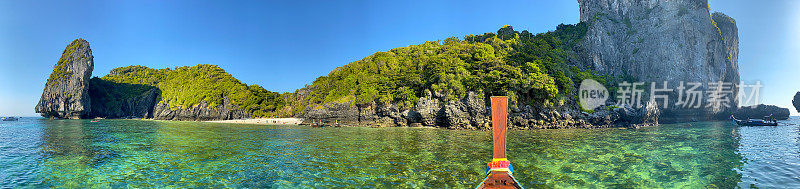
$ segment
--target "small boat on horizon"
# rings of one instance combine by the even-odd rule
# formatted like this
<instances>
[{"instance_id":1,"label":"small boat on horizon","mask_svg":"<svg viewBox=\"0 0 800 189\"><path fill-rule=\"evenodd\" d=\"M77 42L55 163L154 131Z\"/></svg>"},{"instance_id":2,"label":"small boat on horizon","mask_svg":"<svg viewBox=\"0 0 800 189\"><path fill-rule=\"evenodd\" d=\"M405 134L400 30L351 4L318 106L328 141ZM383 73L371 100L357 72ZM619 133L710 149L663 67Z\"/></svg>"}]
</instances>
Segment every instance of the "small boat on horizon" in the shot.
<instances>
[{"instance_id":1,"label":"small boat on horizon","mask_svg":"<svg viewBox=\"0 0 800 189\"><path fill-rule=\"evenodd\" d=\"M772 119L772 115L768 116L766 116L762 119L750 119L742 120L736 119L732 114L731 118L735 124L739 125L740 126L778 126L777 119L776 121L773 117Z\"/></svg>"},{"instance_id":2,"label":"small boat on horizon","mask_svg":"<svg viewBox=\"0 0 800 189\"><path fill-rule=\"evenodd\" d=\"M2 121L18 121L18 118L14 117L4 117L3 116Z\"/></svg>"}]
</instances>

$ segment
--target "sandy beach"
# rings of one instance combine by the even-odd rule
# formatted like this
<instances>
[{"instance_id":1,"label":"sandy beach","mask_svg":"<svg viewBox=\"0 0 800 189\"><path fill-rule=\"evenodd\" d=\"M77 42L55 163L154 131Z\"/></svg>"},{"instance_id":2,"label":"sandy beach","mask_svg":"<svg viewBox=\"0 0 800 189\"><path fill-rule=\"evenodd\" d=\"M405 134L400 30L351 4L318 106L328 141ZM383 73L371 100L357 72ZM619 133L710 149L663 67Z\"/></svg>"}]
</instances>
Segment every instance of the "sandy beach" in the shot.
<instances>
[{"instance_id":1,"label":"sandy beach","mask_svg":"<svg viewBox=\"0 0 800 189\"><path fill-rule=\"evenodd\" d=\"M245 119L225 120L211 121L207 121L205 122L222 123L229 123L246 124L250 124L273 125L298 125L302 122L302 118L255 118L251 119Z\"/></svg>"}]
</instances>

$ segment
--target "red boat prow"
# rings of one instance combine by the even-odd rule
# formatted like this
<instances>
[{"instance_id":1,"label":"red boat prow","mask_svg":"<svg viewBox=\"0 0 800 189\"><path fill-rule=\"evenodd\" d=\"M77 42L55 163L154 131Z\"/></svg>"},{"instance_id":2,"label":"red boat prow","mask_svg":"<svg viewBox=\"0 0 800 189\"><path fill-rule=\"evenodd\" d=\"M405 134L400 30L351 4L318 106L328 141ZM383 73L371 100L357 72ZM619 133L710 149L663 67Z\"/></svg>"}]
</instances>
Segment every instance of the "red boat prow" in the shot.
<instances>
[{"instance_id":1,"label":"red boat prow","mask_svg":"<svg viewBox=\"0 0 800 189\"><path fill-rule=\"evenodd\" d=\"M491 98L493 141L493 160L488 165L487 178L483 180L477 188L481 189L486 188L522 188L513 176L513 168L507 159L506 152L506 134L508 99L508 97L502 96L493 96Z\"/></svg>"},{"instance_id":2,"label":"red boat prow","mask_svg":"<svg viewBox=\"0 0 800 189\"><path fill-rule=\"evenodd\" d=\"M481 189L487 188L510 189L515 189L522 188L512 176L507 172L498 172L492 171L487 177L480 185L478 188Z\"/></svg>"}]
</instances>

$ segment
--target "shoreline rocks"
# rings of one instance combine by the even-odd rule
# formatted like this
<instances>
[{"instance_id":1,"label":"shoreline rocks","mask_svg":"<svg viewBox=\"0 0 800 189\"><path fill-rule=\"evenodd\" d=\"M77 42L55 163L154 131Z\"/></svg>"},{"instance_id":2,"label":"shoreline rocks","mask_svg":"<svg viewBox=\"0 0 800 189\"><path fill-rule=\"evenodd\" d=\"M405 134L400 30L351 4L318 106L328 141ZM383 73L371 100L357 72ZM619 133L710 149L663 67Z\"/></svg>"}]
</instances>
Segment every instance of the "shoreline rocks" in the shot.
<instances>
[{"instance_id":1,"label":"shoreline rocks","mask_svg":"<svg viewBox=\"0 0 800 189\"><path fill-rule=\"evenodd\" d=\"M418 99L415 109L400 112L392 105L386 106L372 105L364 107L351 106L350 103L333 103L327 104L322 107L310 107L303 114L296 116L304 120L302 124L308 124L319 123L330 124L338 122L345 125L371 127L432 127L461 130L491 130L491 116L484 99L478 97L474 92L469 92L462 100L445 102L444 97L437 96L435 92L427 92L425 96ZM638 108L627 106L620 107L612 106L601 106L592 113L581 112L573 108L538 108L527 105L521 108L512 108L509 113L508 122L510 129L524 130L529 129L590 128L628 127L633 128L657 125L660 112L655 103L649 103L645 106Z\"/></svg>"}]
</instances>

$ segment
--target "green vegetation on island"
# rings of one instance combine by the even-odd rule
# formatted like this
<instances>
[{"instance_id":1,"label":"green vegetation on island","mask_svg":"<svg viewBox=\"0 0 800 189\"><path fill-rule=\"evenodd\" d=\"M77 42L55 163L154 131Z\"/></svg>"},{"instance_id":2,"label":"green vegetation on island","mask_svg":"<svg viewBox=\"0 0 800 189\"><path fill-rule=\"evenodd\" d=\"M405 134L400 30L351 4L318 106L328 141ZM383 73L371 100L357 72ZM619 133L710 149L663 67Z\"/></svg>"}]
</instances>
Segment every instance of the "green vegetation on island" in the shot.
<instances>
[{"instance_id":1,"label":"green vegetation on island","mask_svg":"<svg viewBox=\"0 0 800 189\"><path fill-rule=\"evenodd\" d=\"M594 78L603 82L604 78L589 71L581 71L576 67L569 64L570 57L574 55L573 47L583 38L587 29L587 23L580 23L575 25L559 25L557 30L535 35L527 31L518 32L513 30L511 26L504 26L496 33L488 33L481 35L469 35L461 39L454 37L448 38L443 41L429 41L419 45L397 48L384 52L379 52L360 60L335 69L327 76L318 77L309 88L311 92L294 110L300 110L332 102L349 102L356 106L369 104L373 102L384 104L394 103L401 109L411 109L419 98L427 91L442 93L449 100L461 99L470 91L475 91L480 99L493 95L504 95L510 97L512 106L518 104L543 104L547 106L563 105L575 90L575 82L588 78Z\"/></svg>"},{"instance_id":2,"label":"green vegetation on island","mask_svg":"<svg viewBox=\"0 0 800 189\"><path fill-rule=\"evenodd\" d=\"M258 85L246 85L235 78L218 66L201 64L196 66L159 69L155 69L142 66L130 66L113 69L110 74L100 78L92 78L92 85L108 85L117 83L111 87L102 87L107 90L100 94L102 101L106 102L106 106L113 107L118 106L127 99L138 96L154 88L160 89L161 99L159 103L166 104L172 109L193 107L205 102L211 109L224 104L225 98L239 109L243 109L257 117L263 117L274 116L277 109L285 106L285 102L279 93L268 91Z\"/></svg>"},{"instance_id":3,"label":"green vegetation on island","mask_svg":"<svg viewBox=\"0 0 800 189\"><path fill-rule=\"evenodd\" d=\"M575 83L590 77L603 82L607 79L589 71L582 71L569 63L576 57L574 49L586 33L587 23L580 23L575 25L559 25L555 31L538 34L514 31L511 26L504 26L495 33L487 33L480 35L469 35L461 39L453 37L440 41L429 41L422 44L397 48L384 52L379 52L335 69L326 76L319 77L306 88L302 98L296 93L281 94L269 91L258 85L246 85L233 77L218 66L210 65L156 69L140 66L130 66L113 69L109 75L91 80L92 84L109 90L97 92L96 97L105 103L105 107L118 107L128 99L137 97L154 88L160 91L160 104L167 104L171 109L196 107L205 101L210 109L224 104L226 97L231 104L255 117L290 116L300 113L308 107L318 108L327 103L349 103L352 107L373 104L395 104L401 110L412 109L418 99L428 91L435 92L450 100L462 99L470 90L476 93L480 99L495 95L509 96L513 106L528 105L561 106L574 101Z\"/></svg>"},{"instance_id":4,"label":"green vegetation on island","mask_svg":"<svg viewBox=\"0 0 800 189\"><path fill-rule=\"evenodd\" d=\"M64 80L69 77L72 73L68 71L67 66L69 63L71 54L77 50L83 45L88 45L87 41L81 38L72 41L65 49L62 53L62 55L57 63L54 67L54 70L49 77L46 84L50 84L56 81L60 81ZM79 59L87 58L83 54Z\"/></svg>"}]
</instances>

